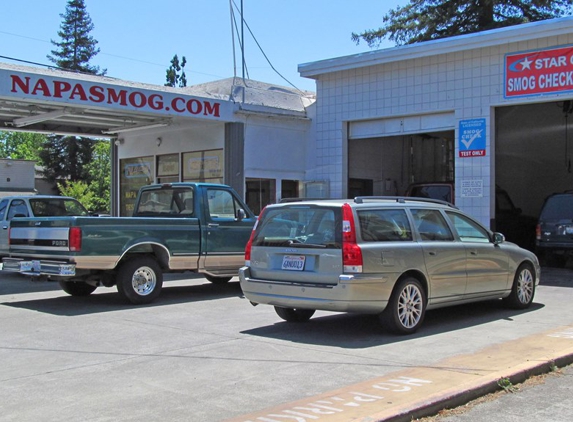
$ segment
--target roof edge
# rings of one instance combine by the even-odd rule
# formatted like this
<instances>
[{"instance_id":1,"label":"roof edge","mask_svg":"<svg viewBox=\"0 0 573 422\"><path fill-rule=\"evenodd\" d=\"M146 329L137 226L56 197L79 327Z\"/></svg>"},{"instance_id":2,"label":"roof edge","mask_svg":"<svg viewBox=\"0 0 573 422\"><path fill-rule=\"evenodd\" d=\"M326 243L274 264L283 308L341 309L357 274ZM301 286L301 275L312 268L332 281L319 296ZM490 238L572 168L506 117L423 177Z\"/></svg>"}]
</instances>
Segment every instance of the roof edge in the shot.
<instances>
[{"instance_id":1,"label":"roof edge","mask_svg":"<svg viewBox=\"0 0 573 422\"><path fill-rule=\"evenodd\" d=\"M341 71L400 61L474 49L494 46L516 42L521 42L539 38L560 35L573 31L573 17L560 18L541 21L474 33L389 48L308 63L299 64L298 68L299 74L303 77L314 79L321 75Z\"/></svg>"}]
</instances>

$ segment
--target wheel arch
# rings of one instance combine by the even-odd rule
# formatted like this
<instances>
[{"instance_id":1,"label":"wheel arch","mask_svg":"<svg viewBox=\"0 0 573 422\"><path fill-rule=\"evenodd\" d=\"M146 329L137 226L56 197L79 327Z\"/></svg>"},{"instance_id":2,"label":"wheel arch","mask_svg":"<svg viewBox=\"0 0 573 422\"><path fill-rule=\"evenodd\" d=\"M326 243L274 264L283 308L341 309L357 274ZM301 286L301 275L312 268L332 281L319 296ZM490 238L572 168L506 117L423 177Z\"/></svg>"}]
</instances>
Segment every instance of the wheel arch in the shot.
<instances>
[{"instance_id":1,"label":"wheel arch","mask_svg":"<svg viewBox=\"0 0 573 422\"><path fill-rule=\"evenodd\" d=\"M166 246L157 242L143 242L132 245L124 251L117 261L116 268L126 261L134 257L145 255L148 255L154 257L162 269L169 269L170 253Z\"/></svg>"},{"instance_id":2,"label":"wheel arch","mask_svg":"<svg viewBox=\"0 0 573 422\"><path fill-rule=\"evenodd\" d=\"M397 280L392 290L392 294L395 291L396 287L403 279L411 277L417 279L421 284L424 291L425 296L427 301L429 297L429 284L427 278L424 273L418 270L408 270L401 275Z\"/></svg>"}]
</instances>

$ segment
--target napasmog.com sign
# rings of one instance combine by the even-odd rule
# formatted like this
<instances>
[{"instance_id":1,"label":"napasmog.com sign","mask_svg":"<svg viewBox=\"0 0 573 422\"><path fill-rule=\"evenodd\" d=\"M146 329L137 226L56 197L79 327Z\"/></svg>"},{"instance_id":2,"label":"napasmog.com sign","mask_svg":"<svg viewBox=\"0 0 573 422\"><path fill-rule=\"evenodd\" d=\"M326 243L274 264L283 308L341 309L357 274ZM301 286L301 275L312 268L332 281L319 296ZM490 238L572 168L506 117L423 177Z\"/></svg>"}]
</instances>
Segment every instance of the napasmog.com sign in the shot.
<instances>
[{"instance_id":1,"label":"napasmog.com sign","mask_svg":"<svg viewBox=\"0 0 573 422\"><path fill-rule=\"evenodd\" d=\"M573 46L511 54L505 55L505 90L504 94L505 98L548 94L573 90Z\"/></svg>"}]
</instances>

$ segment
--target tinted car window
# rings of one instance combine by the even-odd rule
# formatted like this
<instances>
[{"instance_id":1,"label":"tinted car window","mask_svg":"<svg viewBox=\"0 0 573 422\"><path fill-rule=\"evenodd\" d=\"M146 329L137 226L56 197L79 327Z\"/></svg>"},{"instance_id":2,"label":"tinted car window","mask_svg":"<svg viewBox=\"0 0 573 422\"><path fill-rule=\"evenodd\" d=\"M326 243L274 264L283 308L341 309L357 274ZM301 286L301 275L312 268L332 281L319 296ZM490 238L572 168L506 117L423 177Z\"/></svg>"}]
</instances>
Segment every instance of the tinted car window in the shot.
<instances>
[{"instance_id":1,"label":"tinted car window","mask_svg":"<svg viewBox=\"0 0 573 422\"><path fill-rule=\"evenodd\" d=\"M358 211L358 216L362 238L366 241L405 241L412 240L412 232L405 210L376 210Z\"/></svg>"},{"instance_id":2,"label":"tinted car window","mask_svg":"<svg viewBox=\"0 0 573 422\"><path fill-rule=\"evenodd\" d=\"M445 241L453 240L453 236L443 216L438 210L418 209L411 209L415 224L422 240L437 241Z\"/></svg>"},{"instance_id":3,"label":"tinted car window","mask_svg":"<svg viewBox=\"0 0 573 422\"><path fill-rule=\"evenodd\" d=\"M556 195L547 199L547 200L542 210L540 217L541 220L548 220L573 219L573 195Z\"/></svg>"},{"instance_id":4,"label":"tinted car window","mask_svg":"<svg viewBox=\"0 0 573 422\"><path fill-rule=\"evenodd\" d=\"M483 228L478 225L473 221L462 215L455 213L450 212L446 212L453 224L462 242L478 242L487 243L490 241L488 232Z\"/></svg>"},{"instance_id":5,"label":"tinted car window","mask_svg":"<svg viewBox=\"0 0 573 422\"><path fill-rule=\"evenodd\" d=\"M0 220L4 220L5 212L6 214L6 209L8 201L9 200L3 200L1 201L0 202Z\"/></svg>"},{"instance_id":6,"label":"tinted car window","mask_svg":"<svg viewBox=\"0 0 573 422\"><path fill-rule=\"evenodd\" d=\"M317 246L327 248L341 248L342 232L340 218L337 217L338 213L334 209L319 207L309 207L305 208L278 208L266 211L261 223L258 227L253 242L253 246L307 246L312 247Z\"/></svg>"},{"instance_id":7,"label":"tinted car window","mask_svg":"<svg viewBox=\"0 0 573 422\"><path fill-rule=\"evenodd\" d=\"M28 209L24 200L18 200L20 199L16 200L13 200L10 205L8 212L8 218L6 219L10 220L16 216L24 217L28 217Z\"/></svg>"}]
</instances>

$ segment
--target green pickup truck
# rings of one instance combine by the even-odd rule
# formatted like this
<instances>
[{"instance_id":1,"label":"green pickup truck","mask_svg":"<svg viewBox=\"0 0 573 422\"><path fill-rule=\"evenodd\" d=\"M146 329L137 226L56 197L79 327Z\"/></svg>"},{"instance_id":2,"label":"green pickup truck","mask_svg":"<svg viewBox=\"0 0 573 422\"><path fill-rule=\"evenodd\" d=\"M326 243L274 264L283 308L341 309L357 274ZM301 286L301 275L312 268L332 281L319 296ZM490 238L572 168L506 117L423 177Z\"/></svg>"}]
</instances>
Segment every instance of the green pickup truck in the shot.
<instances>
[{"instance_id":1,"label":"green pickup truck","mask_svg":"<svg viewBox=\"0 0 573 422\"><path fill-rule=\"evenodd\" d=\"M212 283L225 283L238 273L238 269L244 264L244 250L256 218L232 188L225 185L202 183L173 183L143 186L138 193L132 217L40 217L15 219L10 222L9 247L10 257L3 258L3 270L36 276L45 276L58 281L64 291L73 296L88 296L99 286L109 287L116 285L119 293L126 301L136 304L149 303L159 296L163 282L163 273L191 271L203 274Z\"/></svg>"}]
</instances>

